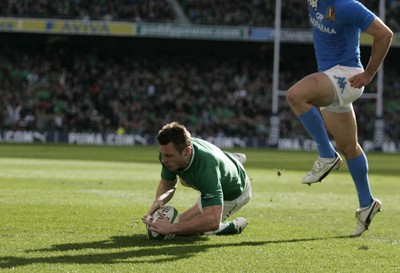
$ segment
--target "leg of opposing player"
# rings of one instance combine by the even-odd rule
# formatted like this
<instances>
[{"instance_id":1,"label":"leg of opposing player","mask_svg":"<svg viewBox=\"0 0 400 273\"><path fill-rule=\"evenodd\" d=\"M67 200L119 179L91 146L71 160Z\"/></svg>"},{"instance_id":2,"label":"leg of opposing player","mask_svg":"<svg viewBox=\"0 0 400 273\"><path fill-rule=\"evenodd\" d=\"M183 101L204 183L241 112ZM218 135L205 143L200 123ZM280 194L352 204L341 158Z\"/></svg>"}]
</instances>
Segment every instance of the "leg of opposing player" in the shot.
<instances>
[{"instance_id":1,"label":"leg of opposing player","mask_svg":"<svg viewBox=\"0 0 400 273\"><path fill-rule=\"evenodd\" d=\"M316 182L319 182L328 175L331 171L339 168L342 162L341 158L331 143L318 107L323 106L327 106L331 104L335 98L335 94L332 88L332 84L328 76L322 73L314 73L304 78L298 82L287 91L286 97L290 106L302 124L317 146L319 157L315 162L312 169L303 178L301 182L309 185Z\"/></svg>"},{"instance_id":2,"label":"leg of opposing player","mask_svg":"<svg viewBox=\"0 0 400 273\"><path fill-rule=\"evenodd\" d=\"M375 214L380 211L381 205L381 201L373 197L371 192L368 174L368 163L367 158L363 150L358 143L357 126L354 111L343 113L336 113L327 111L323 111L322 113L328 129L332 134L336 141L337 148L344 154L351 175L357 190L360 208L356 212L357 225L355 230L352 235L357 237L367 230Z\"/></svg>"}]
</instances>

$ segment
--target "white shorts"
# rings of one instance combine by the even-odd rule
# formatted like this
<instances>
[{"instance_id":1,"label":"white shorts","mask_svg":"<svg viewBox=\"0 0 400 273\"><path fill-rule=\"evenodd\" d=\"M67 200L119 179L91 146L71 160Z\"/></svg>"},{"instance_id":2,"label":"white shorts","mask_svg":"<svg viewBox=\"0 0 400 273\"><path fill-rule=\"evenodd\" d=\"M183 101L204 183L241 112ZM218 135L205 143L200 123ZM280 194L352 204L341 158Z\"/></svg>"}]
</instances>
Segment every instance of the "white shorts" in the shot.
<instances>
[{"instance_id":1,"label":"white shorts","mask_svg":"<svg viewBox=\"0 0 400 273\"><path fill-rule=\"evenodd\" d=\"M233 200L229 201L224 201L222 216L221 222L222 221L223 222L224 221L231 216L241 209L243 206L249 202L252 196L252 191L249 177L247 177L246 180L246 185L245 189L241 195L237 198ZM197 204L199 209L203 214L203 211L201 203L201 198L200 196L197 202Z\"/></svg>"},{"instance_id":2,"label":"white shorts","mask_svg":"<svg viewBox=\"0 0 400 273\"><path fill-rule=\"evenodd\" d=\"M359 98L363 93L365 87L359 88L361 89L351 87L349 80L349 78L364 71L364 68L349 67L337 65L323 72L329 77L332 83L334 91L334 100L332 104L326 107L321 107L321 110L326 110L339 113L352 111L353 107L352 102Z\"/></svg>"}]
</instances>

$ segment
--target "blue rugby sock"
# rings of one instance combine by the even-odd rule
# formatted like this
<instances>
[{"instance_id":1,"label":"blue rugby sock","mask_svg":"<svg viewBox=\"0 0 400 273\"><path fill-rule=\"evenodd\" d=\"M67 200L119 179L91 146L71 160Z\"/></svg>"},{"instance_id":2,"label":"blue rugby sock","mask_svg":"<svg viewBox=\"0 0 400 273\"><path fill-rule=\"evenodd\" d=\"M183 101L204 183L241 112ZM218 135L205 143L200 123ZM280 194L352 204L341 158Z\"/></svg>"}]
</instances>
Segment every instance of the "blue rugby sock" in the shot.
<instances>
[{"instance_id":1,"label":"blue rugby sock","mask_svg":"<svg viewBox=\"0 0 400 273\"><path fill-rule=\"evenodd\" d=\"M347 161L348 168L351 174L357 190L360 206L361 207L367 207L372 203L373 199L370 188L368 176L368 163L367 158L364 152L361 155L355 158L348 160Z\"/></svg>"},{"instance_id":2,"label":"blue rugby sock","mask_svg":"<svg viewBox=\"0 0 400 273\"><path fill-rule=\"evenodd\" d=\"M330 141L322 118L320 113L314 105L310 110L298 116L299 119L305 128L308 133L316 143L319 155L322 158L334 158L336 152L333 146Z\"/></svg>"}]
</instances>

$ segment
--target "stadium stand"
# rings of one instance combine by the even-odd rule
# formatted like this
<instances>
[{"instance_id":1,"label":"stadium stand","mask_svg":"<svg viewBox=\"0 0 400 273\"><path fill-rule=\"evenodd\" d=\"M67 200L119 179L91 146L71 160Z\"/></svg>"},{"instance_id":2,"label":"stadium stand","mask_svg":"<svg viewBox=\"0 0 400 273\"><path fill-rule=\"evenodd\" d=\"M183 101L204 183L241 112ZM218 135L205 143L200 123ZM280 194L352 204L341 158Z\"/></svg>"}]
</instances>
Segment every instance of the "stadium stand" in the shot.
<instances>
[{"instance_id":1,"label":"stadium stand","mask_svg":"<svg viewBox=\"0 0 400 273\"><path fill-rule=\"evenodd\" d=\"M273 27L274 21L275 1L255 0L250 1L242 0L238 1L222 0L108 0L89 0L85 1L77 0L8 0L0 2L0 16L32 17L49 18L82 19L101 20L130 21L173 22L215 25L236 25ZM308 28L308 24L305 0L292 0L282 2L282 27ZM386 12L387 24L395 31L400 31L400 0L387 0L386 5ZM360 0L378 15L379 1L369 0ZM184 10L183 15L178 11Z\"/></svg>"},{"instance_id":2,"label":"stadium stand","mask_svg":"<svg viewBox=\"0 0 400 273\"><path fill-rule=\"evenodd\" d=\"M87 0L83 1L79 0L8 0L0 2L0 16L6 16L27 17L77 19L131 21L151 21L156 22L160 21L164 22L173 21L176 19L175 13L172 7L166 1L156 0Z\"/></svg>"},{"instance_id":3,"label":"stadium stand","mask_svg":"<svg viewBox=\"0 0 400 273\"><path fill-rule=\"evenodd\" d=\"M208 46L209 53L205 49L207 43L193 42L183 48L179 41L175 41L172 46L164 43L166 48L175 48L176 52L158 52L157 48L149 49L151 41L130 43L130 49L119 49L112 43L96 49L90 43L91 39L83 46L81 38L68 37L59 41L51 39L31 43L31 48L24 45L2 46L0 56L2 66L0 70L0 95L3 99L1 103L1 128L46 131L56 130L106 133L123 127L126 133L150 134L168 120L178 120L189 125L196 134L204 136L226 135L231 136L251 136L264 137L268 136L268 117L271 113L272 66L270 61L272 52L262 52L262 48L247 48L241 44L242 52L257 52L257 54L234 55L235 48L216 57L212 46ZM395 73L388 73L387 82L392 88L387 88L385 113L387 117L388 134L394 137L398 135L391 111L398 111L400 104L398 98L400 83L396 78ZM293 63L281 61L288 64L282 67L281 88L285 89L303 74L314 69L312 61L309 66L299 65L307 62L307 58L312 59L312 50L304 58L304 62ZM282 97L280 107L282 137L301 137L304 133ZM366 99L356 104L358 111L361 135L369 139L373 138L370 120L374 118L374 104ZM189 48L196 48L198 55L190 54ZM285 59L298 58L286 54ZM297 52L293 45L289 52ZM20 40L20 36L8 39ZM81 44L77 48L78 39ZM224 47L222 43L216 47ZM147 52L139 48L147 48Z\"/></svg>"}]
</instances>

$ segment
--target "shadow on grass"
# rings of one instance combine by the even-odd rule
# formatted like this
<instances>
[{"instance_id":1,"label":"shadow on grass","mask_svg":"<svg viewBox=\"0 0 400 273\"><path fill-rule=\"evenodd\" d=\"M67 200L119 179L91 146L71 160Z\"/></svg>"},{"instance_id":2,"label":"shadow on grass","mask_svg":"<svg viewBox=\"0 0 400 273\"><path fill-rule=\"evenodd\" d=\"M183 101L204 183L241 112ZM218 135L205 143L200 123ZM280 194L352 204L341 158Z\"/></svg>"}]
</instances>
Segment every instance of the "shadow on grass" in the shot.
<instances>
[{"instance_id":1,"label":"shadow on grass","mask_svg":"<svg viewBox=\"0 0 400 273\"><path fill-rule=\"evenodd\" d=\"M321 238L304 238L287 240L265 241L242 241L235 243L223 243L211 244L201 243L208 241L210 237L204 236L198 236L176 237L172 240L166 241L150 241L144 236L135 235L133 236L115 236L107 240L84 243L77 243L54 245L49 248L30 250L25 251L30 256L39 253L40 257L5 256L0 257L0 269L8 268L12 268L34 264L109 264L132 263L160 263L189 258L207 250L227 247L254 246L285 243L293 243L337 239L346 239L350 236L341 236ZM77 251L83 253L91 252L88 254L72 253ZM46 257L45 253L52 253ZM100 253L92 253L97 251Z\"/></svg>"}]
</instances>

